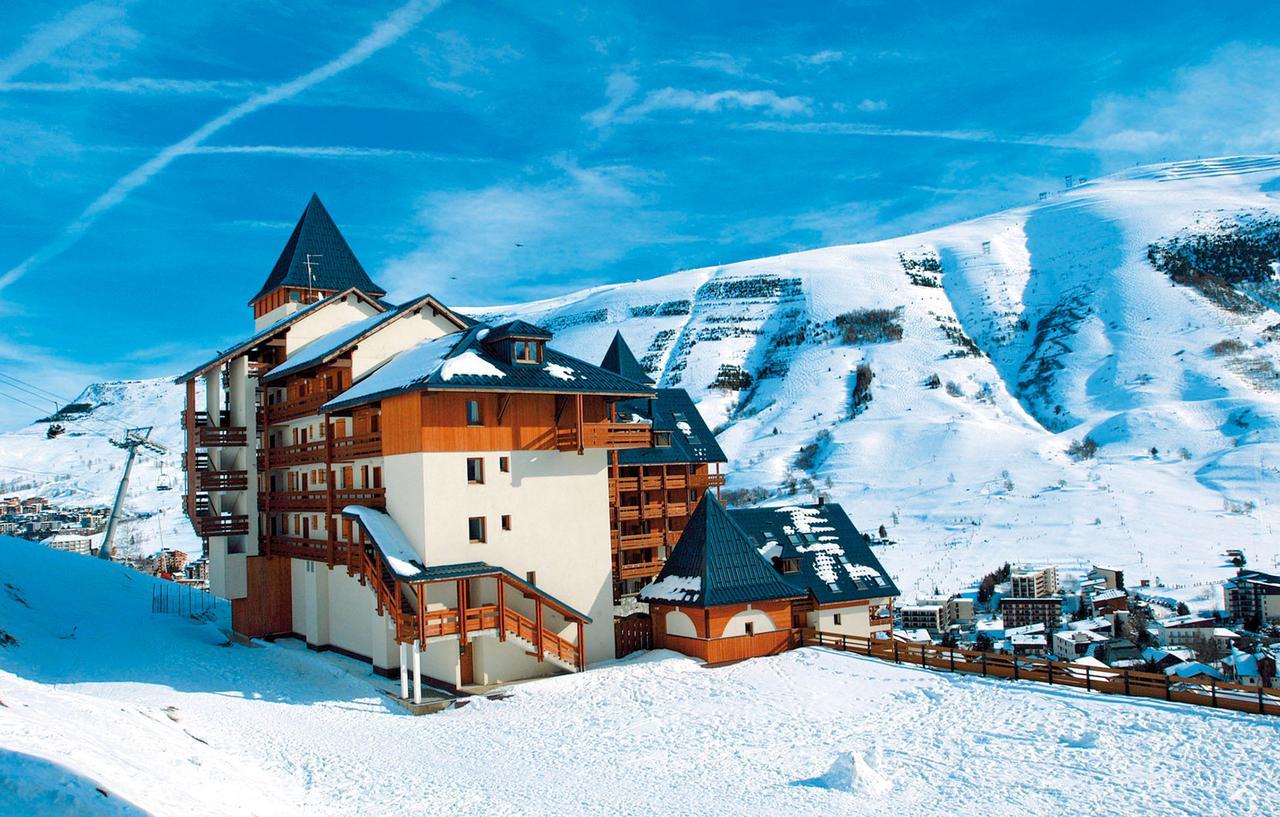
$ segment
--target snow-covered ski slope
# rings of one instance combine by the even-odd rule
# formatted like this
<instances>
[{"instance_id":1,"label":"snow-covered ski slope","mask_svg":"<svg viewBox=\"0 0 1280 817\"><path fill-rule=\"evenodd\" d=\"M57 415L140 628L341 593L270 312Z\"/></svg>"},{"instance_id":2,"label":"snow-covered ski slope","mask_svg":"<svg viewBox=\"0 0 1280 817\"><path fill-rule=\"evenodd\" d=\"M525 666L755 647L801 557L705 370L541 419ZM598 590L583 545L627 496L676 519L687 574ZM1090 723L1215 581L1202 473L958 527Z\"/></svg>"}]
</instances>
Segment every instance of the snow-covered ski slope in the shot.
<instances>
[{"instance_id":1,"label":"snow-covered ski slope","mask_svg":"<svg viewBox=\"0 0 1280 817\"><path fill-rule=\"evenodd\" d=\"M713 670L671 653L656 653L514 688L505 701L479 700L452 712L413 719L375 689L367 665L293 644L230 645L214 625L150 612L151 579L113 564L0 537L0 627L16 642L0 648L0 813L31 815L413 815L672 815L1025 815L1029 813L1260 814L1273 813L1280 782L1260 768L1280 737L1280 719L926 671L811 648Z\"/></svg>"},{"instance_id":2,"label":"snow-covered ski slope","mask_svg":"<svg viewBox=\"0 0 1280 817\"><path fill-rule=\"evenodd\" d=\"M1221 577L1222 550L1242 546L1259 568L1277 566L1280 483L1280 384L1272 368L1280 354L1280 316L1270 308L1246 316L1220 308L1191 287L1176 286L1146 259L1150 243L1188 233L1219 230L1224 221L1280 215L1280 156L1217 159L1138 168L1048 196L1036 204L904 238L814 250L592 289L545 301L472 310L493 317L516 315L553 327L560 349L597 361L618 329L664 385L685 387L695 397L732 460L729 487L775 489L792 477L844 503L865 530L886 524L895 542L880 554L908 596L975 578L1005 560L1119 563L1132 576L1186 585ZM847 343L833 324L838 315L865 309L900 310L901 341ZM871 402L853 419L849 398L858 364L872 367ZM712 387L726 364L754 378L745 390ZM1077 462L1066 454L1069 444L1088 435L1102 446L1095 459ZM1209 347L1228 338L1241 341L1245 351L1224 358ZM794 465L798 449L816 442L820 450L807 470Z\"/></svg>"},{"instance_id":3,"label":"snow-covered ski slope","mask_svg":"<svg viewBox=\"0 0 1280 817\"><path fill-rule=\"evenodd\" d=\"M143 450L136 459L126 499L126 518L116 538L116 548L133 541L143 554L169 547L200 553L200 542L182 512L181 498L184 488L181 467L183 390L166 378L148 380L118 381L91 384L72 403L93 407L88 413L73 412L57 422L66 430L52 439L46 436L51 422L36 423L17 431L0 434L0 496L43 496L57 506L111 506L118 488L127 453L110 442L121 437L127 428L153 426L151 437L169 450L163 457ZM171 490L157 490L167 483Z\"/></svg>"}]
</instances>

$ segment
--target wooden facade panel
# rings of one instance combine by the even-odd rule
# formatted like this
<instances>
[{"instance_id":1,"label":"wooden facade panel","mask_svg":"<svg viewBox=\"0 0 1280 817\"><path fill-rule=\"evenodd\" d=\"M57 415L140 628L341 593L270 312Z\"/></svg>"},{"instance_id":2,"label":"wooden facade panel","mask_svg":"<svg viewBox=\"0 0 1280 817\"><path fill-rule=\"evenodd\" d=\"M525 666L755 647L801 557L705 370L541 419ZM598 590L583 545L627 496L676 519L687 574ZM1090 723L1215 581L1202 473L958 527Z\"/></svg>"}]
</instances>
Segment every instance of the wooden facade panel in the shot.
<instances>
[{"instance_id":1,"label":"wooden facade panel","mask_svg":"<svg viewBox=\"0 0 1280 817\"><path fill-rule=\"evenodd\" d=\"M555 450L557 442L556 428L573 428L576 420L576 402L573 397L558 397L553 394L421 392L391 396L382 400L383 447L386 455L416 452ZM608 410L602 397L588 396L583 399L585 422L599 422L605 419ZM467 400L478 400L483 422L480 426L467 423Z\"/></svg>"},{"instance_id":2,"label":"wooden facade panel","mask_svg":"<svg viewBox=\"0 0 1280 817\"><path fill-rule=\"evenodd\" d=\"M236 631L251 638L292 632L291 566L289 558L247 557L247 594L245 598L232 600L232 627Z\"/></svg>"}]
</instances>

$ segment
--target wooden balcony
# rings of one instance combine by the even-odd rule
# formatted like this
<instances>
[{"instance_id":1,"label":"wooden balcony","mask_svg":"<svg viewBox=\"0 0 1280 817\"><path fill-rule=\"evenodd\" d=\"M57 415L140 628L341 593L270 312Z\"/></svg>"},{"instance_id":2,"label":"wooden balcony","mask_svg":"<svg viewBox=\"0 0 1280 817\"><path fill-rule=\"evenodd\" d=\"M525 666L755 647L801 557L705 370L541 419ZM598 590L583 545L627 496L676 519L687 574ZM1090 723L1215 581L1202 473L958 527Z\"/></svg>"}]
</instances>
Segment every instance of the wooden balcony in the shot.
<instances>
[{"instance_id":1,"label":"wooden balcony","mask_svg":"<svg viewBox=\"0 0 1280 817\"><path fill-rule=\"evenodd\" d=\"M247 429L242 426L196 426L194 443L196 447L204 448L215 447L239 447L247 445Z\"/></svg>"},{"instance_id":2,"label":"wooden balcony","mask_svg":"<svg viewBox=\"0 0 1280 817\"><path fill-rule=\"evenodd\" d=\"M650 549L660 547L665 543L666 534L662 531L654 531L647 533L621 535L616 532L612 532L612 542L614 551L627 550Z\"/></svg>"},{"instance_id":3,"label":"wooden balcony","mask_svg":"<svg viewBox=\"0 0 1280 817\"><path fill-rule=\"evenodd\" d=\"M381 432L374 432L365 434L336 438L332 441L332 457L335 462L374 457L380 457L382 453L382 443Z\"/></svg>"},{"instance_id":4,"label":"wooden balcony","mask_svg":"<svg viewBox=\"0 0 1280 817\"><path fill-rule=\"evenodd\" d=\"M270 496L270 507L272 512L301 510L308 511L324 511L327 507L327 490L322 489L303 491L273 491ZM379 509L386 509L385 488L334 489L334 511L337 512L347 505L356 504Z\"/></svg>"},{"instance_id":5,"label":"wooden balcony","mask_svg":"<svg viewBox=\"0 0 1280 817\"><path fill-rule=\"evenodd\" d=\"M194 521L197 534L203 537L222 536L247 535L249 531L248 515L197 515Z\"/></svg>"},{"instance_id":6,"label":"wooden balcony","mask_svg":"<svg viewBox=\"0 0 1280 817\"><path fill-rule=\"evenodd\" d=\"M325 456L325 444L322 440L271 448L269 455L270 464L274 468L294 465L315 464L323 463Z\"/></svg>"},{"instance_id":7,"label":"wooden balcony","mask_svg":"<svg viewBox=\"0 0 1280 817\"><path fill-rule=\"evenodd\" d=\"M642 477L621 477L610 480L610 492L633 493L640 491L680 490L687 488L698 490L725 485L725 479L723 474L696 474L692 475L678 474L668 474L664 480L662 476L646 475Z\"/></svg>"},{"instance_id":8,"label":"wooden balcony","mask_svg":"<svg viewBox=\"0 0 1280 817\"><path fill-rule=\"evenodd\" d=\"M582 443L579 447L577 428L557 428L556 439L558 449L564 451L575 450L580 447L584 448L626 449L651 447L651 426L647 424L598 422L599 423L584 423L582 427Z\"/></svg>"},{"instance_id":9,"label":"wooden balcony","mask_svg":"<svg viewBox=\"0 0 1280 817\"><path fill-rule=\"evenodd\" d=\"M272 556L285 556L320 561L326 560L328 556L328 540L306 538L274 534L270 537L269 548ZM348 543L339 543L344 552Z\"/></svg>"},{"instance_id":10,"label":"wooden balcony","mask_svg":"<svg viewBox=\"0 0 1280 817\"><path fill-rule=\"evenodd\" d=\"M618 521L638 521L642 519L649 520L688 516L692 509L686 502L654 502L643 505L618 505L615 509Z\"/></svg>"},{"instance_id":11,"label":"wooden balcony","mask_svg":"<svg viewBox=\"0 0 1280 817\"><path fill-rule=\"evenodd\" d=\"M331 395L326 390L318 390L302 398L268 405L265 412L267 424L276 424L303 417L317 414L320 407L330 399Z\"/></svg>"},{"instance_id":12,"label":"wooden balcony","mask_svg":"<svg viewBox=\"0 0 1280 817\"><path fill-rule=\"evenodd\" d=\"M240 491L247 490L248 486L247 471L242 470L234 471L225 471L204 470L196 472L196 479L197 489L202 492L215 491Z\"/></svg>"},{"instance_id":13,"label":"wooden balcony","mask_svg":"<svg viewBox=\"0 0 1280 817\"><path fill-rule=\"evenodd\" d=\"M639 579L646 579L656 577L661 570L664 562L658 561L640 563L622 564L616 568L616 578L620 580Z\"/></svg>"}]
</instances>

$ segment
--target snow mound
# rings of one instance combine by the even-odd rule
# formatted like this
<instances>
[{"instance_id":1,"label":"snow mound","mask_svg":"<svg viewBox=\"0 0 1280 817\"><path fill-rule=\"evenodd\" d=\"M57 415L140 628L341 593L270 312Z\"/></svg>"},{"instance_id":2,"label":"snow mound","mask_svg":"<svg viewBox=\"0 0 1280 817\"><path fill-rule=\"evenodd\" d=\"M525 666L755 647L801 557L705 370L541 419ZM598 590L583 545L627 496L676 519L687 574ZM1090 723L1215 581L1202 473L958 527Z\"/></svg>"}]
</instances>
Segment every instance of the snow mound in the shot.
<instances>
[{"instance_id":1,"label":"snow mound","mask_svg":"<svg viewBox=\"0 0 1280 817\"><path fill-rule=\"evenodd\" d=\"M846 751L838 754L828 771L822 775L809 781L802 781L800 785L806 785L854 794L863 794L875 797L883 797L893 789L893 785L887 777L877 769L872 767L861 753L856 751Z\"/></svg>"}]
</instances>

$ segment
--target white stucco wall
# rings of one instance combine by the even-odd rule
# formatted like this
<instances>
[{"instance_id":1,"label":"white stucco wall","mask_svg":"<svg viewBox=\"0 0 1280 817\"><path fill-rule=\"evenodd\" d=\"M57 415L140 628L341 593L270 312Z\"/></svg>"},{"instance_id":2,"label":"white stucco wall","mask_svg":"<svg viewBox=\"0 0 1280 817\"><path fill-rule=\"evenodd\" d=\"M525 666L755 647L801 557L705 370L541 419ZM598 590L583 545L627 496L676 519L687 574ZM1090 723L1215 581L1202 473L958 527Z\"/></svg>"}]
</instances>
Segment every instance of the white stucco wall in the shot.
<instances>
[{"instance_id":1,"label":"white stucco wall","mask_svg":"<svg viewBox=\"0 0 1280 817\"><path fill-rule=\"evenodd\" d=\"M749 608L736 614L726 623L722 634L712 634L712 637L730 637L746 635L746 626L749 622L754 625L754 633L759 634L770 632L776 629L772 619L768 614L760 610Z\"/></svg>"},{"instance_id":2,"label":"white stucco wall","mask_svg":"<svg viewBox=\"0 0 1280 817\"><path fill-rule=\"evenodd\" d=\"M589 450L583 455L549 451L417 453L388 456L383 461L387 508L428 565L482 561L505 567L521 578L534 570L539 588L594 619L586 634L588 661L599 661L613 658L612 590L606 458L603 450ZM479 486L466 482L467 457L484 458L485 483ZM474 515L486 518L487 542L469 543L467 520ZM509 606L532 618L533 605L514 593L506 593ZM480 601L489 601L491 582L481 582ZM500 521L503 514L512 516L512 531L502 531ZM499 471L499 456L510 456L510 472ZM560 634L576 641L576 627L568 624ZM559 624L559 616L547 611L545 624Z\"/></svg>"},{"instance_id":3,"label":"white stucco wall","mask_svg":"<svg viewBox=\"0 0 1280 817\"><path fill-rule=\"evenodd\" d=\"M665 614L664 621L665 631L668 635L693 638L697 636L695 625L691 618L685 613L679 610L670 610Z\"/></svg>"},{"instance_id":4,"label":"white stucco wall","mask_svg":"<svg viewBox=\"0 0 1280 817\"><path fill-rule=\"evenodd\" d=\"M348 295L345 299L332 302L316 308L289 327L285 334L286 360L299 349L314 340L344 325L364 318L379 312L376 308L355 295Z\"/></svg>"},{"instance_id":5,"label":"white stucco wall","mask_svg":"<svg viewBox=\"0 0 1280 817\"><path fill-rule=\"evenodd\" d=\"M395 354L426 340L432 339L458 330L454 324L440 315L433 315L431 307L425 306L415 315L411 314L394 320L360 342L352 354L352 379L357 379Z\"/></svg>"},{"instance_id":6,"label":"white stucco wall","mask_svg":"<svg viewBox=\"0 0 1280 817\"><path fill-rule=\"evenodd\" d=\"M475 684L492 684L543 676L560 673L563 669L548 661L540 663L526 652L523 646L511 640L500 641L495 637L484 637L472 641L469 649L473 649L473 679Z\"/></svg>"},{"instance_id":7,"label":"white stucco wall","mask_svg":"<svg viewBox=\"0 0 1280 817\"><path fill-rule=\"evenodd\" d=\"M871 634L870 623L870 607L866 605L853 607L839 608L826 608L813 611L808 614L809 625L822 632L867 637ZM838 626L835 622L835 615L841 616L841 622Z\"/></svg>"}]
</instances>

